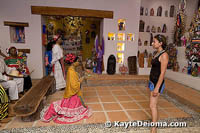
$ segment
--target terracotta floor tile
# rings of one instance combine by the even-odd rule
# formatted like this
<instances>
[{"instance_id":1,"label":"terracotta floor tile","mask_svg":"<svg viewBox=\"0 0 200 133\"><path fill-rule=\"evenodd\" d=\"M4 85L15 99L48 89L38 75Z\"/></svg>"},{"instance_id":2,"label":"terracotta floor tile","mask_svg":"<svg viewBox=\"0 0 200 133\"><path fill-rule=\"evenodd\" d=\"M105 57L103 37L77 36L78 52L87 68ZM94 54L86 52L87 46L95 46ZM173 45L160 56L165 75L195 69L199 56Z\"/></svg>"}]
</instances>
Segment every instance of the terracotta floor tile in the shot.
<instances>
[{"instance_id":1,"label":"terracotta floor tile","mask_svg":"<svg viewBox=\"0 0 200 133\"><path fill-rule=\"evenodd\" d=\"M159 100L158 102L158 106L163 108L167 108L176 107L174 104L165 100Z\"/></svg>"},{"instance_id":2,"label":"terracotta floor tile","mask_svg":"<svg viewBox=\"0 0 200 133\"><path fill-rule=\"evenodd\" d=\"M127 90L127 93L130 95L137 95L142 94L137 90Z\"/></svg>"},{"instance_id":3,"label":"terracotta floor tile","mask_svg":"<svg viewBox=\"0 0 200 133\"><path fill-rule=\"evenodd\" d=\"M118 121L128 121L129 120L127 116L123 111L118 111L120 112L107 112L109 119L111 122Z\"/></svg>"},{"instance_id":4,"label":"terracotta floor tile","mask_svg":"<svg viewBox=\"0 0 200 133\"><path fill-rule=\"evenodd\" d=\"M104 109L105 111L116 110L122 110L122 109L118 103L103 103Z\"/></svg>"},{"instance_id":5,"label":"terracotta floor tile","mask_svg":"<svg viewBox=\"0 0 200 133\"><path fill-rule=\"evenodd\" d=\"M85 87L84 86L83 91L96 91L96 87Z\"/></svg>"},{"instance_id":6,"label":"terracotta floor tile","mask_svg":"<svg viewBox=\"0 0 200 133\"><path fill-rule=\"evenodd\" d=\"M94 111L103 111L103 110L100 104L86 104Z\"/></svg>"},{"instance_id":7,"label":"terracotta floor tile","mask_svg":"<svg viewBox=\"0 0 200 133\"><path fill-rule=\"evenodd\" d=\"M162 109L158 109L158 116L159 118L157 119L162 119L169 118L169 115ZM149 109L144 110L149 114L150 117L151 115L151 110Z\"/></svg>"},{"instance_id":8,"label":"terracotta floor tile","mask_svg":"<svg viewBox=\"0 0 200 133\"><path fill-rule=\"evenodd\" d=\"M112 95L110 91L99 91L97 92L99 96L111 96Z\"/></svg>"},{"instance_id":9,"label":"terracotta floor tile","mask_svg":"<svg viewBox=\"0 0 200 133\"><path fill-rule=\"evenodd\" d=\"M84 101L87 103L90 103L99 102L98 97L84 97Z\"/></svg>"},{"instance_id":10,"label":"terracotta floor tile","mask_svg":"<svg viewBox=\"0 0 200 133\"><path fill-rule=\"evenodd\" d=\"M20 117L15 117L17 118L13 118L15 119L11 121L11 124L10 122L8 128L19 128L32 127L32 126L34 122L26 122L22 121Z\"/></svg>"},{"instance_id":11,"label":"terracotta floor tile","mask_svg":"<svg viewBox=\"0 0 200 133\"><path fill-rule=\"evenodd\" d=\"M126 96L116 96L119 101L134 101L130 98L132 97Z\"/></svg>"},{"instance_id":12,"label":"terracotta floor tile","mask_svg":"<svg viewBox=\"0 0 200 133\"><path fill-rule=\"evenodd\" d=\"M102 102L117 102L113 96L102 96L100 97L101 101Z\"/></svg>"},{"instance_id":13,"label":"terracotta floor tile","mask_svg":"<svg viewBox=\"0 0 200 133\"><path fill-rule=\"evenodd\" d=\"M4 129L8 123L0 123L0 131Z\"/></svg>"},{"instance_id":14,"label":"terracotta floor tile","mask_svg":"<svg viewBox=\"0 0 200 133\"><path fill-rule=\"evenodd\" d=\"M130 116L131 116L132 120L147 120L151 118L143 111L141 110L135 110L133 111L127 111Z\"/></svg>"},{"instance_id":15,"label":"terracotta floor tile","mask_svg":"<svg viewBox=\"0 0 200 133\"><path fill-rule=\"evenodd\" d=\"M137 101L147 101L148 99L146 96L142 95L132 95L131 97Z\"/></svg>"},{"instance_id":16,"label":"terracotta floor tile","mask_svg":"<svg viewBox=\"0 0 200 133\"><path fill-rule=\"evenodd\" d=\"M62 97L59 98L53 97L49 98L48 98L46 102L48 104L50 104L56 101L58 101L62 99Z\"/></svg>"},{"instance_id":17,"label":"terracotta floor tile","mask_svg":"<svg viewBox=\"0 0 200 133\"><path fill-rule=\"evenodd\" d=\"M131 86L124 86L122 87L126 90L130 90L137 89L137 87Z\"/></svg>"},{"instance_id":18,"label":"terracotta floor tile","mask_svg":"<svg viewBox=\"0 0 200 133\"><path fill-rule=\"evenodd\" d=\"M83 96L87 97L92 96L97 96L96 92L94 91L85 91L87 92L83 92Z\"/></svg>"},{"instance_id":19,"label":"terracotta floor tile","mask_svg":"<svg viewBox=\"0 0 200 133\"><path fill-rule=\"evenodd\" d=\"M109 90L115 91L119 91L123 89L122 87L118 86L109 86L109 88L108 86Z\"/></svg>"},{"instance_id":20,"label":"terracotta floor tile","mask_svg":"<svg viewBox=\"0 0 200 133\"><path fill-rule=\"evenodd\" d=\"M150 107L149 102L150 101L146 101L144 102L138 102L139 106L140 105L145 109L150 109L149 105Z\"/></svg>"},{"instance_id":21,"label":"terracotta floor tile","mask_svg":"<svg viewBox=\"0 0 200 133\"><path fill-rule=\"evenodd\" d=\"M40 127L53 126L57 126L62 124L60 124L54 123L53 121L47 122L49 123L43 122L40 120L39 119L35 125L35 127Z\"/></svg>"},{"instance_id":22,"label":"terracotta floor tile","mask_svg":"<svg viewBox=\"0 0 200 133\"><path fill-rule=\"evenodd\" d=\"M128 94L124 91L113 91L111 92L115 95L126 95Z\"/></svg>"},{"instance_id":23,"label":"terracotta floor tile","mask_svg":"<svg viewBox=\"0 0 200 133\"><path fill-rule=\"evenodd\" d=\"M106 86L99 86L95 89L98 91L109 91L109 88Z\"/></svg>"},{"instance_id":24,"label":"terracotta floor tile","mask_svg":"<svg viewBox=\"0 0 200 133\"><path fill-rule=\"evenodd\" d=\"M174 118L179 118L192 117L190 115L181 110L177 108L173 108L171 109L165 109L165 110L169 115L169 117Z\"/></svg>"},{"instance_id":25,"label":"terracotta floor tile","mask_svg":"<svg viewBox=\"0 0 200 133\"><path fill-rule=\"evenodd\" d=\"M120 104L126 109L142 109L134 102L121 102Z\"/></svg>"},{"instance_id":26,"label":"terracotta floor tile","mask_svg":"<svg viewBox=\"0 0 200 133\"><path fill-rule=\"evenodd\" d=\"M89 117L91 118L86 119L86 123L105 123L106 122L106 118L104 113L102 112L93 112L92 116Z\"/></svg>"},{"instance_id":27,"label":"terracotta floor tile","mask_svg":"<svg viewBox=\"0 0 200 133\"><path fill-rule=\"evenodd\" d=\"M148 90L140 90L141 94L149 95L150 93L150 91Z\"/></svg>"}]
</instances>

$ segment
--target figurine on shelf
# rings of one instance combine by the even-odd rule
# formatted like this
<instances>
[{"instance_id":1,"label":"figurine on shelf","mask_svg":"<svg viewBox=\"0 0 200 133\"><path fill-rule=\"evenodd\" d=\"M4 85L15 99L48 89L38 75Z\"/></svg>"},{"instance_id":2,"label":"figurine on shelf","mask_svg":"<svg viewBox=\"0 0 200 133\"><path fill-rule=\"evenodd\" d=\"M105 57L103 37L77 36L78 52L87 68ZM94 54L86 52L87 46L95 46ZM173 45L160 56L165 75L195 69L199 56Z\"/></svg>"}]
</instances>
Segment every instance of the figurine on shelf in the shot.
<instances>
[{"instance_id":1,"label":"figurine on shelf","mask_svg":"<svg viewBox=\"0 0 200 133\"><path fill-rule=\"evenodd\" d=\"M142 43L140 37L138 41L138 46L142 46Z\"/></svg>"},{"instance_id":2,"label":"figurine on shelf","mask_svg":"<svg viewBox=\"0 0 200 133\"><path fill-rule=\"evenodd\" d=\"M198 68L198 75L200 78L200 65Z\"/></svg>"},{"instance_id":3,"label":"figurine on shelf","mask_svg":"<svg viewBox=\"0 0 200 133\"><path fill-rule=\"evenodd\" d=\"M157 29L158 34L159 33L161 32L161 28L159 26Z\"/></svg>"},{"instance_id":4,"label":"figurine on shelf","mask_svg":"<svg viewBox=\"0 0 200 133\"><path fill-rule=\"evenodd\" d=\"M124 75L128 72L128 68L123 64L120 68L119 66L119 70L122 75Z\"/></svg>"},{"instance_id":5,"label":"figurine on shelf","mask_svg":"<svg viewBox=\"0 0 200 133\"><path fill-rule=\"evenodd\" d=\"M189 59L188 63L187 72L188 75L191 75L192 69L192 63Z\"/></svg>"},{"instance_id":6,"label":"figurine on shelf","mask_svg":"<svg viewBox=\"0 0 200 133\"><path fill-rule=\"evenodd\" d=\"M196 63L193 68L192 75L192 76L197 77L198 75L198 64Z\"/></svg>"},{"instance_id":7,"label":"figurine on shelf","mask_svg":"<svg viewBox=\"0 0 200 133\"><path fill-rule=\"evenodd\" d=\"M140 20L139 27L139 32L144 32L145 22L142 20Z\"/></svg>"},{"instance_id":8,"label":"figurine on shelf","mask_svg":"<svg viewBox=\"0 0 200 133\"><path fill-rule=\"evenodd\" d=\"M140 53L139 56L139 67L144 68L144 53Z\"/></svg>"},{"instance_id":9,"label":"figurine on shelf","mask_svg":"<svg viewBox=\"0 0 200 133\"><path fill-rule=\"evenodd\" d=\"M173 71L178 72L179 70L179 65L177 61L175 59L174 62Z\"/></svg>"},{"instance_id":10,"label":"figurine on shelf","mask_svg":"<svg viewBox=\"0 0 200 133\"><path fill-rule=\"evenodd\" d=\"M148 25L146 29L146 32L150 32L150 26Z\"/></svg>"},{"instance_id":11,"label":"figurine on shelf","mask_svg":"<svg viewBox=\"0 0 200 133\"><path fill-rule=\"evenodd\" d=\"M156 29L153 25L151 31L152 33L156 33Z\"/></svg>"},{"instance_id":12,"label":"figurine on shelf","mask_svg":"<svg viewBox=\"0 0 200 133\"><path fill-rule=\"evenodd\" d=\"M148 66L146 67L151 67L152 57L152 53L149 54L148 62Z\"/></svg>"},{"instance_id":13,"label":"figurine on shelf","mask_svg":"<svg viewBox=\"0 0 200 133\"><path fill-rule=\"evenodd\" d=\"M150 16L154 16L154 9L152 7L150 11Z\"/></svg>"},{"instance_id":14,"label":"figurine on shelf","mask_svg":"<svg viewBox=\"0 0 200 133\"><path fill-rule=\"evenodd\" d=\"M166 33L167 31L167 27L165 23L163 26L162 33Z\"/></svg>"},{"instance_id":15,"label":"figurine on shelf","mask_svg":"<svg viewBox=\"0 0 200 133\"><path fill-rule=\"evenodd\" d=\"M148 53L146 49L145 48L144 54L144 58L148 58Z\"/></svg>"},{"instance_id":16,"label":"figurine on shelf","mask_svg":"<svg viewBox=\"0 0 200 133\"><path fill-rule=\"evenodd\" d=\"M148 8L146 8L145 11L145 16L148 16Z\"/></svg>"},{"instance_id":17,"label":"figurine on shelf","mask_svg":"<svg viewBox=\"0 0 200 133\"><path fill-rule=\"evenodd\" d=\"M185 47L187 42L187 40L185 36L184 35L181 37L182 45L183 46Z\"/></svg>"},{"instance_id":18,"label":"figurine on shelf","mask_svg":"<svg viewBox=\"0 0 200 133\"><path fill-rule=\"evenodd\" d=\"M97 73L97 68L96 70L97 66L97 62L95 61L94 60L92 64L93 66L93 73Z\"/></svg>"},{"instance_id":19,"label":"figurine on shelf","mask_svg":"<svg viewBox=\"0 0 200 133\"><path fill-rule=\"evenodd\" d=\"M145 41L144 44L144 46L148 46L148 41Z\"/></svg>"},{"instance_id":20,"label":"figurine on shelf","mask_svg":"<svg viewBox=\"0 0 200 133\"><path fill-rule=\"evenodd\" d=\"M162 6L159 6L157 10L157 16L160 16L161 18L162 14Z\"/></svg>"},{"instance_id":21,"label":"figurine on shelf","mask_svg":"<svg viewBox=\"0 0 200 133\"><path fill-rule=\"evenodd\" d=\"M182 69L182 73L185 73L187 69L187 67L185 65Z\"/></svg>"},{"instance_id":22,"label":"figurine on shelf","mask_svg":"<svg viewBox=\"0 0 200 133\"><path fill-rule=\"evenodd\" d=\"M144 11L144 7L140 7L140 15L143 16Z\"/></svg>"},{"instance_id":23,"label":"figurine on shelf","mask_svg":"<svg viewBox=\"0 0 200 133\"><path fill-rule=\"evenodd\" d=\"M165 13L165 17L168 17L168 10L166 10Z\"/></svg>"}]
</instances>

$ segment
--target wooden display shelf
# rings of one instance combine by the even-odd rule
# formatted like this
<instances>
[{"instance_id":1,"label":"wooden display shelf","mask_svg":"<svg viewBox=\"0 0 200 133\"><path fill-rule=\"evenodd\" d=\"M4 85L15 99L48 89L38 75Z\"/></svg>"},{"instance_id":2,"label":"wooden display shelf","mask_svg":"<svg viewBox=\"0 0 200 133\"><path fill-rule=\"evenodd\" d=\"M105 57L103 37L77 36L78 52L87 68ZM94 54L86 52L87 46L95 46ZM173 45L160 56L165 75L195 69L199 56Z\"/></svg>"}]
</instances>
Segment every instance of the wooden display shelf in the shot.
<instances>
[{"instance_id":1,"label":"wooden display shelf","mask_svg":"<svg viewBox=\"0 0 200 133\"><path fill-rule=\"evenodd\" d=\"M108 18L112 19L113 17L113 11L98 10L86 9L72 8L56 7L40 6L31 6L31 10L32 14L47 15L53 15L66 16L70 15L69 16L88 17L92 17L103 18Z\"/></svg>"},{"instance_id":2,"label":"wooden display shelf","mask_svg":"<svg viewBox=\"0 0 200 133\"><path fill-rule=\"evenodd\" d=\"M29 27L29 23L19 22L14 22L8 21L4 21L4 26L13 26L17 27L15 26L25 27Z\"/></svg>"}]
</instances>

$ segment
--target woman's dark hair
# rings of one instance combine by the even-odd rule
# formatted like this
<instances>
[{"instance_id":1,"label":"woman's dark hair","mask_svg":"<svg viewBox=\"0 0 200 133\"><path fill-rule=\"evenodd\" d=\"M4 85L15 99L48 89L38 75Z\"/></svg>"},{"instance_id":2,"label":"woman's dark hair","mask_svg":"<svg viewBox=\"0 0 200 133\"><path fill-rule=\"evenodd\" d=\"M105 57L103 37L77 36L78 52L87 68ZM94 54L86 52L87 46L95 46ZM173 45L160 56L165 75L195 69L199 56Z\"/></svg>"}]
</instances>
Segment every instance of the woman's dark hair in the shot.
<instances>
[{"instance_id":1,"label":"woman's dark hair","mask_svg":"<svg viewBox=\"0 0 200 133\"><path fill-rule=\"evenodd\" d=\"M163 35L159 34L154 37L154 38L158 40L160 44L162 41L162 48L165 50L167 46L166 41L166 37Z\"/></svg>"},{"instance_id":2,"label":"woman's dark hair","mask_svg":"<svg viewBox=\"0 0 200 133\"><path fill-rule=\"evenodd\" d=\"M9 48L8 53L9 55L11 50L12 49L16 49L17 51L17 48L13 46Z\"/></svg>"},{"instance_id":3,"label":"woman's dark hair","mask_svg":"<svg viewBox=\"0 0 200 133\"><path fill-rule=\"evenodd\" d=\"M52 51L53 44L56 43L54 41L50 41L47 45L46 47L46 51Z\"/></svg>"}]
</instances>

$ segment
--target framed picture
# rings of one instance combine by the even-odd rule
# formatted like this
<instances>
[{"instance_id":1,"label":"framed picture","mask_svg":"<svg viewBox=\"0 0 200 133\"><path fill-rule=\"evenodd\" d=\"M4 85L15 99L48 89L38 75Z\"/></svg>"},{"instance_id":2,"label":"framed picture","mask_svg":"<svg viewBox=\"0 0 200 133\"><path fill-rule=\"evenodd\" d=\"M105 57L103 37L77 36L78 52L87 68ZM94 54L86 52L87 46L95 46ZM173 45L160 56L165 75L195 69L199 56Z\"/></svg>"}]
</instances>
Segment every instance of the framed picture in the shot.
<instances>
[{"instance_id":1,"label":"framed picture","mask_svg":"<svg viewBox=\"0 0 200 133\"><path fill-rule=\"evenodd\" d=\"M123 64L124 60L124 54L122 53L117 53L117 63L122 64Z\"/></svg>"},{"instance_id":2,"label":"framed picture","mask_svg":"<svg viewBox=\"0 0 200 133\"><path fill-rule=\"evenodd\" d=\"M25 43L25 36L24 27L18 26L10 26L10 35L11 43Z\"/></svg>"},{"instance_id":3,"label":"framed picture","mask_svg":"<svg viewBox=\"0 0 200 133\"><path fill-rule=\"evenodd\" d=\"M118 22L118 30L121 31L125 31L125 19L119 19Z\"/></svg>"},{"instance_id":4,"label":"framed picture","mask_svg":"<svg viewBox=\"0 0 200 133\"><path fill-rule=\"evenodd\" d=\"M118 33L118 41L125 41L125 33Z\"/></svg>"},{"instance_id":5,"label":"framed picture","mask_svg":"<svg viewBox=\"0 0 200 133\"><path fill-rule=\"evenodd\" d=\"M124 51L125 49L125 44L123 43L117 43L117 51Z\"/></svg>"},{"instance_id":6,"label":"framed picture","mask_svg":"<svg viewBox=\"0 0 200 133\"><path fill-rule=\"evenodd\" d=\"M115 40L115 33L113 33L109 32L108 35L108 40Z\"/></svg>"},{"instance_id":7,"label":"framed picture","mask_svg":"<svg viewBox=\"0 0 200 133\"><path fill-rule=\"evenodd\" d=\"M130 41L134 41L134 34L132 33L128 33L127 36L127 40Z\"/></svg>"}]
</instances>

